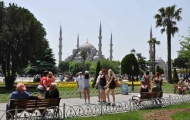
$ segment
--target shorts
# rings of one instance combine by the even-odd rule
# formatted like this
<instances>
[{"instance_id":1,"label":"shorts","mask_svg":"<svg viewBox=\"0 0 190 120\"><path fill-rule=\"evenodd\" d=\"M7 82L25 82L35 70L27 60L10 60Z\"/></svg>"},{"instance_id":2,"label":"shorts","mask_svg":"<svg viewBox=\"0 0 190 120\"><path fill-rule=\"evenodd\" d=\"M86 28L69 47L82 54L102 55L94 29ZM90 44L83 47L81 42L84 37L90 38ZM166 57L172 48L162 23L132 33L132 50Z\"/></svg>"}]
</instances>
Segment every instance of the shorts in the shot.
<instances>
[{"instance_id":1,"label":"shorts","mask_svg":"<svg viewBox=\"0 0 190 120\"><path fill-rule=\"evenodd\" d=\"M89 90L90 88L90 86L84 86L83 89L85 90Z\"/></svg>"},{"instance_id":2,"label":"shorts","mask_svg":"<svg viewBox=\"0 0 190 120\"><path fill-rule=\"evenodd\" d=\"M83 86L80 86L79 84L78 91L79 92L83 92Z\"/></svg>"},{"instance_id":3,"label":"shorts","mask_svg":"<svg viewBox=\"0 0 190 120\"><path fill-rule=\"evenodd\" d=\"M115 89L115 85L109 85L109 87L107 88L111 89Z\"/></svg>"},{"instance_id":4,"label":"shorts","mask_svg":"<svg viewBox=\"0 0 190 120\"><path fill-rule=\"evenodd\" d=\"M105 90L104 85L100 85L100 90Z\"/></svg>"}]
</instances>

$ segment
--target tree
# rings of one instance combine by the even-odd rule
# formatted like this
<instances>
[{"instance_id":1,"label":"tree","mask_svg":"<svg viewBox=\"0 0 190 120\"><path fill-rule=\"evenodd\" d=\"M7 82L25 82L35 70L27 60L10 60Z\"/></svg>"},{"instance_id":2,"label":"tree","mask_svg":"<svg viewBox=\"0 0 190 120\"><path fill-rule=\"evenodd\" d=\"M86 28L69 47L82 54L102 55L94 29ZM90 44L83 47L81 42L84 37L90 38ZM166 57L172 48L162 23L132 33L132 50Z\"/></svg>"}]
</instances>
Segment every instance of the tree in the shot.
<instances>
[{"instance_id":1,"label":"tree","mask_svg":"<svg viewBox=\"0 0 190 120\"><path fill-rule=\"evenodd\" d=\"M155 55L156 51L155 47L156 43L158 46L160 43L160 41L157 41L156 38L153 38L149 40L148 43L153 45L153 52L154 50L153 57L153 74L155 74Z\"/></svg>"},{"instance_id":2,"label":"tree","mask_svg":"<svg viewBox=\"0 0 190 120\"><path fill-rule=\"evenodd\" d=\"M61 73L64 72L69 71L69 62L65 61L61 61L58 66L58 68L59 68Z\"/></svg>"},{"instance_id":3,"label":"tree","mask_svg":"<svg viewBox=\"0 0 190 120\"><path fill-rule=\"evenodd\" d=\"M82 58L83 66L83 73L85 70L85 61L87 57L87 51L83 50L84 51L80 51L82 52L80 53Z\"/></svg>"},{"instance_id":4,"label":"tree","mask_svg":"<svg viewBox=\"0 0 190 120\"><path fill-rule=\"evenodd\" d=\"M186 37L182 36L183 40L180 40L180 45L182 46L180 52L179 50L179 54L178 59L177 57L174 61L174 65L179 68L186 68L186 70L189 66L190 68L190 37Z\"/></svg>"},{"instance_id":5,"label":"tree","mask_svg":"<svg viewBox=\"0 0 190 120\"><path fill-rule=\"evenodd\" d=\"M120 67L120 62L116 61L112 61L108 60L104 59L106 60L100 60L100 66L101 64L100 68L102 69L103 68L107 70L112 69L113 72L114 70L114 73L119 73L120 70L119 65Z\"/></svg>"},{"instance_id":6,"label":"tree","mask_svg":"<svg viewBox=\"0 0 190 120\"><path fill-rule=\"evenodd\" d=\"M176 68L174 68L173 75L173 81L174 83L178 83L179 79L177 73Z\"/></svg>"},{"instance_id":7,"label":"tree","mask_svg":"<svg viewBox=\"0 0 190 120\"><path fill-rule=\"evenodd\" d=\"M28 66L25 70L25 73L33 75L36 74L41 74L46 70L51 71L53 73L57 73L58 71L57 67L55 67L56 63L55 61L53 52L51 48L49 48L49 45L48 45L44 52L44 54L39 56L38 55L34 56L34 58L30 60L30 62Z\"/></svg>"},{"instance_id":8,"label":"tree","mask_svg":"<svg viewBox=\"0 0 190 120\"><path fill-rule=\"evenodd\" d=\"M134 55L133 54L129 54L127 55L122 59L121 64L121 74L136 75L136 77L139 73L139 66L137 61ZM132 68L133 65L134 68Z\"/></svg>"},{"instance_id":9,"label":"tree","mask_svg":"<svg viewBox=\"0 0 190 120\"><path fill-rule=\"evenodd\" d=\"M144 57L140 54L142 53L137 53L136 55L138 59L138 63L140 68L142 69L140 70L146 71L147 68L145 59L147 58L145 57Z\"/></svg>"},{"instance_id":10,"label":"tree","mask_svg":"<svg viewBox=\"0 0 190 120\"><path fill-rule=\"evenodd\" d=\"M89 61L85 61L85 67L87 71L90 71L91 62Z\"/></svg>"},{"instance_id":11,"label":"tree","mask_svg":"<svg viewBox=\"0 0 190 120\"><path fill-rule=\"evenodd\" d=\"M11 4L10 3L8 7L5 7L3 2L0 2L0 13L2 13L0 16L0 63L2 67L3 73L5 76L5 88L8 89L12 89L13 87L16 72L19 70L23 69L27 66L29 62L34 56L35 55L40 55L44 53L44 50L46 46L44 41L48 41L45 38L46 33L44 28L43 28L41 23L35 18L33 14L28 11L27 9L20 7L18 7L15 3Z\"/></svg>"},{"instance_id":12,"label":"tree","mask_svg":"<svg viewBox=\"0 0 190 120\"><path fill-rule=\"evenodd\" d=\"M182 8L180 8L176 10L176 5L172 5L174 6L170 6L165 8L163 7L158 10L159 13L154 16L154 17L156 20L156 27L162 27L161 32L162 33L166 32L167 36L168 53L168 82L171 83L172 83L171 68L171 34L174 38L174 34L179 30L177 26L175 25L177 24L176 21L180 21L182 19L180 15L182 11Z\"/></svg>"},{"instance_id":13,"label":"tree","mask_svg":"<svg viewBox=\"0 0 190 120\"><path fill-rule=\"evenodd\" d=\"M96 69L96 73L92 86L93 89L96 83L96 81L99 75L99 71L101 70L100 67L100 61L98 61Z\"/></svg>"},{"instance_id":14,"label":"tree","mask_svg":"<svg viewBox=\"0 0 190 120\"><path fill-rule=\"evenodd\" d=\"M174 60L173 66L178 68L182 68L185 69L183 68L187 69L188 68L187 64L188 66L187 62L188 64L188 58L184 56L185 57L181 56L179 56L175 59Z\"/></svg>"}]
</instances>

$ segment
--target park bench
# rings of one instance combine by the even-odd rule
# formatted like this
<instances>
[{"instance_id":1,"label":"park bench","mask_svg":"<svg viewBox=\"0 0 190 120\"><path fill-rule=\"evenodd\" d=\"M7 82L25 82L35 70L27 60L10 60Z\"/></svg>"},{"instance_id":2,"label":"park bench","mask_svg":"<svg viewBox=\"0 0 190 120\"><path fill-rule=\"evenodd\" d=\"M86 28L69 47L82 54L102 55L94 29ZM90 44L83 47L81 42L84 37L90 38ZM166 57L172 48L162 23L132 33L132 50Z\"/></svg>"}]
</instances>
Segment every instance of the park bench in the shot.
<instances>
[{"instance_id":1,"label":"park bench","mask_svg":"<svg viewBox=\"0 0 190 120\"><path fill-rule=\"evenodd\" d=\"M142 92L141 96L140 97L136 96L132 96L132 100L134 104L138 106L141 105L142 102L147 101L151 101L156 103L157 105L159 100L159 102L161 102L160 97L160 95L163 93L161 92Z\"/></svg>"},{"instance_id":2,"label":"park bench","mask_svg":"<svg viewBox=\"0 0 190 120\"><path fill-rule=\"evenodd\" d=\"M27 111L28 113L32 113L36 110L40 110L39 111L41 114L42 115L38 117L40 117L44 116L47 109L53 109L53 113L56 115L60 114L59 113L59 107L60 99L62 98L47 98L45 99L41 99L33 100L27 99L11 100L10 103L10 109L11 110L7 111L7 115L5 115L9 118L14 118L16 112L17 113L22 113L23 111Z\"/></svg>"}]
</instances>

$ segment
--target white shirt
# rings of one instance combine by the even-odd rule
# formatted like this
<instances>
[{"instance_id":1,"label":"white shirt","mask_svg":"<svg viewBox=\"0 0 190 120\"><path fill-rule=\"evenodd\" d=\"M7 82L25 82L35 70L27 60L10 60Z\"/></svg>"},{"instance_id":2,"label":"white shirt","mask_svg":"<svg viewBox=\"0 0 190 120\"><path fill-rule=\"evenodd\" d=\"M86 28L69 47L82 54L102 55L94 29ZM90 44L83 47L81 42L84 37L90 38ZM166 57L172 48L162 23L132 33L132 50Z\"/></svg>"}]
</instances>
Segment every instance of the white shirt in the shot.
<instances>
[{"instance_id":1,"label":"white shirt","mask_svg":"<svg viewBox=\"0 0 190 120\"><path fill-rule=\"evenodd\" d=\"M97 78L96 82L97 84L101 76L100 74Z\"/></svg>"},{"instance_id":2,"label":"white shirt","mask_svg":"<svg viewBox=\"0 0 190 120\"><path fill-rule=\"evenodd\" d=\"M83 83L84 79L83 81L84 77L79 75L76 80L77 81L79 86L83 86Z\"/></svg>"}]
</instances>

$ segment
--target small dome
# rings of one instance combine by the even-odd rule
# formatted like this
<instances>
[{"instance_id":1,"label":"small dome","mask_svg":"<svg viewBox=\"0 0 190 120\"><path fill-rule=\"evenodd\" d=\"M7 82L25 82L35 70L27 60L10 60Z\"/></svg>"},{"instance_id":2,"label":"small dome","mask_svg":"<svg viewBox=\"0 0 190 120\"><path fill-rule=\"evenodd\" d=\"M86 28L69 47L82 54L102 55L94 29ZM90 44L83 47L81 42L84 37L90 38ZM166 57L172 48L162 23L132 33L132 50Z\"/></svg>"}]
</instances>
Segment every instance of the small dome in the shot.
<instances>
[{"instance_id":1,"label":"small dome","mask_svg":"<svg viewBox=\"0 0 190 120\"><path fill-rule=\"evenodd\" d=\"M155 60L156 63L160 64L161 63L165 63L164 59L163 61L161 57L156 57Z\"/></svg>"},{"instance_id":2,"label":"small dome","mask_svg":"<svg viewBox=\"0 0 190 120\"><path fill-rule=\"evenodd\" d=\"M98 60L99 58L99 56L94 56L93 58L94 60Z\"/></svg>"},{"instance_id":3,"label":"small dome","mask_svg":"<svg viewBox=\"0 0 190 120\"><path fill-rule=\"evenodd\" d=\"M90 49L95 48L93 45L87 42L83 44L78 48L81 50Z\"/></svg>"}]
</instances>

